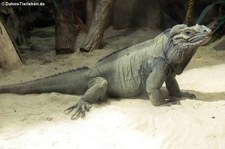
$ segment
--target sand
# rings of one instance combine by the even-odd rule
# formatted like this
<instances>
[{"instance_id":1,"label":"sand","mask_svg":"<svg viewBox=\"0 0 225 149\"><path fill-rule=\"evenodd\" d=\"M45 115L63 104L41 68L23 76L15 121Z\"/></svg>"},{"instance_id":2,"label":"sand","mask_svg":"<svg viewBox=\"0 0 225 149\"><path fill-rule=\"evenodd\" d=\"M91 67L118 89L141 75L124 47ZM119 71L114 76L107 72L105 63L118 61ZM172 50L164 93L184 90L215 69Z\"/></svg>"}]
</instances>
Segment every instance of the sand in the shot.
<instances>
[{"instance_id":1,"label":"sand","mask_svg":"<svg viewBox=\"0 0 225 149\"><path fill-rule=\"evenodd\" d=\"M79 100L80 96L65 95L56 93L33 95L0 94L0 149L86 149L154 149L190 149L211 148L220 149L225 148L225 67L224 59L225 57L225 51L214 51L211 46L200 47L200 48L183 74L177 77L181 89L196 94L197 100L184 99L180 100L177 104L169 106L154 107L148 99L140 97L136 97L131 99L109 99L106 103L98 104L94 104L91 110L84 119L70 120L70 115L63 114L63 110L70 106ZM159 32L146 29L140 29L138 30L108 31L109 33L104 39L104 48L96 51L90 54L82 55L76 53L71 55L61 56L55 56L54 51L50 50L38 52L25 52L23 56L25 65L17 69L10 72L1 70L0 77L0 84L11 84L35 79L73 68L85 65L92 66L101 57L117 49L143 41L156 35ZM82 35L77 42L81 44Z\"/></svg>"}]
</instances>

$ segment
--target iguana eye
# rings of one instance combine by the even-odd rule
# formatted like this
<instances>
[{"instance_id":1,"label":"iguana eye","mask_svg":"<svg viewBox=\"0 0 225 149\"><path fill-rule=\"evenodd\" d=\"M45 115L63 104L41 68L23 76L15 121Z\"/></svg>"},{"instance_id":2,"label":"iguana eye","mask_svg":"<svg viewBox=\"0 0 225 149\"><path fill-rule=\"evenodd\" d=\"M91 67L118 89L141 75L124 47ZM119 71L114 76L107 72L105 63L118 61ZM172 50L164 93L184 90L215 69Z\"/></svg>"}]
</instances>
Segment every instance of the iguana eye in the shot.
<instances>
[{"instance_id":1,"label":"iguana eye","mask_svg":"<svg viewBox=\"0 0 225 149\"><path fill-rule=\"evenodd\" d=\"M188 36L192 35L192 32L188 31L185 31L185 35Z\"/></svg>"}]
</instances>

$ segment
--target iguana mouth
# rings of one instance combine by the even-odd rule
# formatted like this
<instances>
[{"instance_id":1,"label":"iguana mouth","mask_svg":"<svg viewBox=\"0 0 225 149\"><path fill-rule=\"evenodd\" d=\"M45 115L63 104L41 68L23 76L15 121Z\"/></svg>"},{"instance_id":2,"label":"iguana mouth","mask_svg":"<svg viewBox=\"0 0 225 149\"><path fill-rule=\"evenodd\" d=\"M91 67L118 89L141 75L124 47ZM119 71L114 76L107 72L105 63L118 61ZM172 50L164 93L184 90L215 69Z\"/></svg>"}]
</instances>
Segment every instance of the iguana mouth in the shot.
<instances>
[{"instance_id":1,"label":"iguana mouth","mask_svg":"<svg viewBox=\"0 0 225 149\"><path fill-rule=\"evenodd\" d=\"M196 43L200 44L198 43L206 44L211 38L212 37L212 33L208 33L210 34L205 35L207 34L201 34L193 37L188 40L188 42L192 43Z\"/></svg>"}]
</instances>

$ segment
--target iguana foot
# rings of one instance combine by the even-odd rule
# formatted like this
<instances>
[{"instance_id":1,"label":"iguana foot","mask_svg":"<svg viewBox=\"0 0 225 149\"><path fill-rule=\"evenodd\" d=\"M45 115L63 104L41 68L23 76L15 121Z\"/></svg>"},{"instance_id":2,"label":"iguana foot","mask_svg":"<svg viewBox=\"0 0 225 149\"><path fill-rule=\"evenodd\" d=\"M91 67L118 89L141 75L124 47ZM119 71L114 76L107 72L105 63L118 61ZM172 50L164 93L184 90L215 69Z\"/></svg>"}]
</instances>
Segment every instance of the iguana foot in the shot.
<instances>
[{"instance_id":1,"label":"iguana foot","mask_svg":"<svg viewBox=\"0 0 225 149\"><path fill-rule=\"evenodd\" d=\"M74 105L66 109L64 112L69 113L71 113L74 109L75 111L76 112L72 115L71 119L74 120L80 117L85 117L87 111L88 112L90 110L91 106L88 102L82 100L80 101Z\"/></svg>"},{"instance_id":2,"label":"iguana foot","mask_svg":"<svg viewBox=\"0 0 225 149\"><path fill-rule=\"evenodd\" d=\"M193 94L186 92L181 92L180 95L181 98L187 98L192 99L196 99L196 96Z\"/></svg>"},{"instance_id":3,"label":"iguana foot","mask_svg":"<svg viewBox=\"0 0 225 149\"><path fill-rule=\"evenodd\" d=\"M183 98L196 99L196 96L193 94L186 92L181 92L178 94L173 94L169 96L180 98Z\"/></svg>"}]
</instances>

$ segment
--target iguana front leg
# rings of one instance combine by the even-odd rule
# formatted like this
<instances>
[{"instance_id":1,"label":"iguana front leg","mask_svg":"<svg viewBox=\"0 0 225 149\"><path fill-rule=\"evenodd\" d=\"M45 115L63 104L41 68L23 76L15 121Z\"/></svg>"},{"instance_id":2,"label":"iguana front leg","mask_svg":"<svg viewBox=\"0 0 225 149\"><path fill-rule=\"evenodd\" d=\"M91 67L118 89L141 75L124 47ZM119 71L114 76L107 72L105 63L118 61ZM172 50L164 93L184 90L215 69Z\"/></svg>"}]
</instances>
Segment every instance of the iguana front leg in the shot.
<instances>
[{"instance_id":1,"label":"iguana front leg","mask_svg":"<svg viewBox=\"0 0 225 149\"><path fill-rule=\"evenodd\" d=\"M108 84L106 80L105 79L101 77L96 77L98 78L91 79L88 84L89 88L84 95L80 100L80 101L67 109L64 111L69 113L72 112L74 109L75 113L72 115L71 119L76 119L80 117L84 117L87 111L88 112L90 110L91 106L91 104L96 102L100 100L103 100L107 91Z\"/></svg>"},{"instance_id":2,"label":"iguana front leg","mask_svg":"<svg viewBox=\"0 0 225 149\"><path fill-rule=\"evenodd\" d=\"M175 78L175 76L177 75L173 74L171 75L167 78L165 84L166 82L166 87L168 91L171 96L180 97L193 99L197 97L193 94L187 93L189 92L181 92L178 84Z\"/></svg>"},{"instance_id":3,"label":"iguana front leg","mask_svg":"<svg viewBox=\"0 0 225 149\"><path fill-rule=\"evenodd\" d=\"M167 64L164 60L160 59L158 59L158 61L154 67L152 71L148 77L146 83L146 90L153 105L155 106L159 106L165 103L166 103L165 99L162 94L160 89L163 84L165 81L169 72L169 64Z\"/></svg>"}]
</instances>

